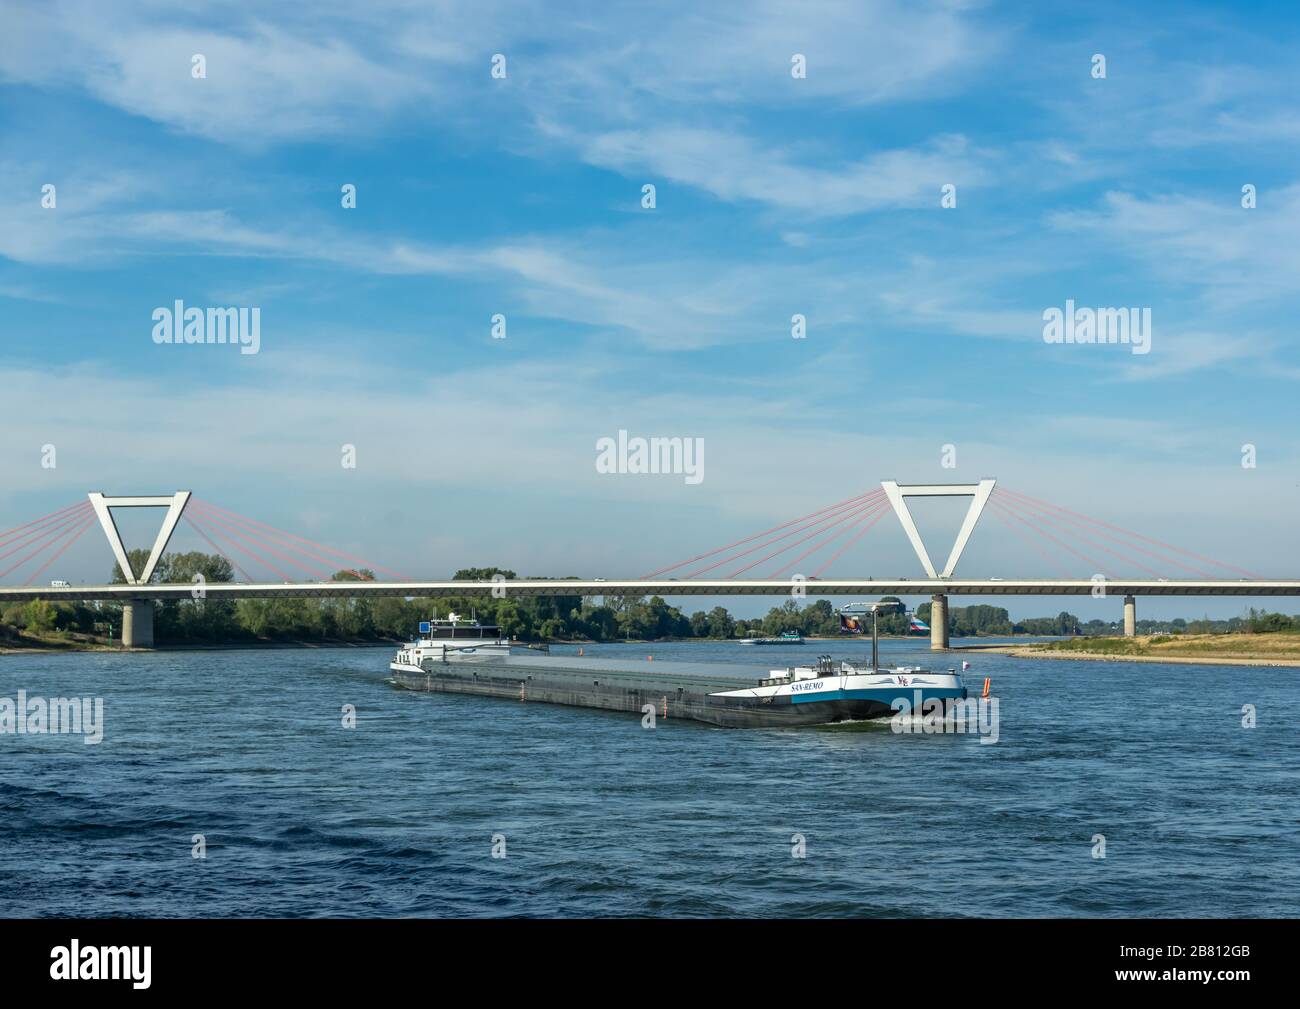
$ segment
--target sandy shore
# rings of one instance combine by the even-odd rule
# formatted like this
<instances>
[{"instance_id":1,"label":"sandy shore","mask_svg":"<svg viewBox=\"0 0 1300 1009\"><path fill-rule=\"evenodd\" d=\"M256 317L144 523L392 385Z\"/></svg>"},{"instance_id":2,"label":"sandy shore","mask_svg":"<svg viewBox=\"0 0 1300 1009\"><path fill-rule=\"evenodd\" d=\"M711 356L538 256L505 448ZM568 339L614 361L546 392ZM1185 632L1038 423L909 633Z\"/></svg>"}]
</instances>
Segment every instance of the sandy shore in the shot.
<instances>
[{"instance_id":1,"label":"sandy shore","mask_svg":"<svg viewBox=\"0 0 1300 1009\"><path fill-rule=\"evenodd\" d=\"M1280 657L1246 657L1208 656L1200 657L1120 654L1077 651L1055 651L1022 646L988 646L979 648L981 653L1001 654L1021 658L1040 658L1051 659L1171 664L1300 667L1300 658Z\"/></svg>"}]
</instances>

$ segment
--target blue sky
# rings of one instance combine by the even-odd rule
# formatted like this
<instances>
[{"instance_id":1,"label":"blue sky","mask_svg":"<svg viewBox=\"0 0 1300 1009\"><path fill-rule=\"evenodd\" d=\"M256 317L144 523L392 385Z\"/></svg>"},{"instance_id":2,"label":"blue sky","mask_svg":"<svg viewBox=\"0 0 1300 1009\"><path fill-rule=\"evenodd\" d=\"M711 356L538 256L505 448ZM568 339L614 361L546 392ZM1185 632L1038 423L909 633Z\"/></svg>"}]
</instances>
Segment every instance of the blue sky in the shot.
<instances>
[{"instance_id":1,"label":"blue sky","mask_svg":"<svg viewBox=\"0 0 1300 1009\"><path fill-rule=\"evenodd\" d=\"M637 575L893 479L944 482L992 476L1017 489L1271 576L1294 577L1300 454L1295 448L1300 209L1295 6L1073 4L930 3L590 5L560 17L539 3L321 3L300 11L238 1L195 5L4 2L0 63L0 462L0 529L99 490L118 494L190 488L203 497L415 574L438 577L467 564L496 563L534 574ZM174 303L261 308L261 353L152 343L151 312ZM1150 307L1153 350L1045 344L1041 313L1070 299L1080 305ZM705 439L706 479L597 474L594 442L618 432ZM1040 558L986 518L959 574L1049 575ZM876 526L831 574L920 574L896 521ZM89 536L66 555L66 577L99 581L108 549ZM807 339L791 339L792 314L807 316ZM341 445L357 446L357 469L340 467ZM490 338L493 314L507 316L507 339ZM342 184L357 186L357 208L340 207ZM40 467L44 444L57 446L57 469ZM957 469L940 467L943 445L956 445ZM1241 468L1244 443L1256 445L1258 467ZM40 207L44 184L57 186L57 208ZM957 512L934 525L937 541L955 528ZM1241 207L1242 185L1257 187L1257 208ZM192 54L205 55L207 78L191 77ZM794 53L806 56L807 78L790 76ZM956 185L957 207L940 207L943 185ZM657 187L655 210L640 206L645 183ZM495 53L506 56L506 79L490 76Z\"/></svg>"}]
</instances>

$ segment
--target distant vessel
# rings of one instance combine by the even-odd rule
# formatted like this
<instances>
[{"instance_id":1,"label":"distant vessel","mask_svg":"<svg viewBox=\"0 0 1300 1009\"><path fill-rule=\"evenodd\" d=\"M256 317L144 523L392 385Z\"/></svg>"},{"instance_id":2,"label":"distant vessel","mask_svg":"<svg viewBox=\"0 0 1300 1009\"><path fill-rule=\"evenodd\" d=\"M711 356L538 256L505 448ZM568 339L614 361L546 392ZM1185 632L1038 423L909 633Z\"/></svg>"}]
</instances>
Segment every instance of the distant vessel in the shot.
<instances>
[{"instance_id":1,"label":"distant vessel","mask_svg":"<svg viewBox=\"0 0 1300 1009\"><path fill-rule=\"evenodd\" d=\"M804 637L798 631L787 631L776 637L751 637L739 639L739 644L752 645L779 645L804 644Z\"/></svg>"},{"instance_id":2,"label":"distant vessel","mask_svg":"<svg viewBox=\"0 0 1300 1009\"><path fill-rule=\"evenodd\" d=\"M814 664L789 667L758 676L747 668L707 663L632 661L590 657L511 654L511 646L498 629L452 615L448 620L422 622L420 637L400 650L390 664L393 685L416 691L457 693L646 714L652 709L658 717L690 719L728 727L793 727L891 716L900 697L916 710L932 699L967 698L967 689L956 671L938 673L918 667L859 667L821 655Z\"/></svg>"}]
</instances>

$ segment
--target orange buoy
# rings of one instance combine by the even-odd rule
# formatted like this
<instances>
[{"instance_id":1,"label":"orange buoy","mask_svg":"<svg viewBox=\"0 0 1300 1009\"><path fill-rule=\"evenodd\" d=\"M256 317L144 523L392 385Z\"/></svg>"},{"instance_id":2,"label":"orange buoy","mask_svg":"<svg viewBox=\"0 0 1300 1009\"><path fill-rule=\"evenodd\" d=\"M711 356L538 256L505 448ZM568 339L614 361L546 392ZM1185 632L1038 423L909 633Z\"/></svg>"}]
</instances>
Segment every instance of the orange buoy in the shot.
<instances>
[{"instance_id":1,"label":"orange buoy","mask_svg":"<svg viewBox=\"0 0 1300 1009\"><path fill-rule=\"evenodd\" d=\"M984 686L982 696L984 698L988 698L990 693L991 677L985 677Z\"/></svg>"}]
</instances>

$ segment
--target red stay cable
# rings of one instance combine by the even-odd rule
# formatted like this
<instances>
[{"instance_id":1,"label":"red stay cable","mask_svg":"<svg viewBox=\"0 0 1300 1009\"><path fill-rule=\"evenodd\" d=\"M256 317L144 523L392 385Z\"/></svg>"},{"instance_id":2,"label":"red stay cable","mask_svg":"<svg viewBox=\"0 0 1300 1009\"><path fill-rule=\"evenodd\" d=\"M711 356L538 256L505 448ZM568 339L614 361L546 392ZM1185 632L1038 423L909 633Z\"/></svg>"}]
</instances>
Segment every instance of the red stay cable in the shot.
<instances>
[{"instance_id":1,"label":"red stay cable","mask_svg":"<svg viewBox=\"0 0 1300 1009\"><path fill-rule=\"evenodd\" d=\"M370 562L356 555L335 549L240 514L216 504L205 500L199 503L206 507L232 519L239 519L245 523L309 545L320 551L360 564L365 567L390 574L404 581L411 581L410 577L402 573Z\"/></svg>"},{"instance_id":2,"label":"red stay cable","mask_svg":"<svg viewBox=\"0 0 1300 1009\"><path fill-rule=\"evenodd\" d=\"M845 506L837 506L836 510L825 516L772 537L745 550L719 560L705 567L686 574L684 578L694 578L707 572L745 557L774 543L816 526L822 525L847 512L851 513L874 504L874 499ZM801 540L787 545L769 556L773 556L797 544Z\"/></svg>"},{"instance_id":3,"label":"red stay cable","mask_svg":"<svg viewBox=\"0 0 1300 1009\"><path fill-rule=\"evenodd\" d=\"M1037 514L1028 510L1031 506L1027 506L1015 501L1004 501L1003 505L1010 508L1013 513L1019 513L1040 522L1050 523L1063 532L1087 543L1091 546L1109 554L1156 578L1161 578L1161 573L1146 566L1135 560L1131 556L1109 548L1081 531L1064 525L1052 516Z\"/></svg>"},{"instance_id":4,"label":"red stay cable","mask_svg":"<svg viewBox=\"0 0 1300 1009\"><path fill-rule=\"evenodd\" d=\"M723 576L728 579L734 578L758 565L763 563L800 544L855 516L868 509L872 508L874 504L867 504L848 514L835 519L830 526L811 532L797 540L742 567Z\"/></svg>"},{"instance_id":5,"label":"red stay cable","mask_svg":"<svg viewBox=\"0 0 1300 1009\"><path fill-rule=\"evenodd\" d=\"M667 572L732 549L773 532L840 507L863 501L867 498L876 497L885 493L878 489L837 503L788 521L729 544L655 571L641 577L647 580Z\"/></svg>"},{"instance_id":6,"label":"red stay cable","mask_svg":"<svg viewBox=\"0 0 1300 1009\"><path fill-rule=\"evenodd\" d=\"M62 546L35 571L29 577L25 584L29 585L83 535L96 521L96 517L92 515L84 521L67 542Z\"/></svg>"},{"instance_id":7,"label":"red stay cable","mask_svg":"<svg viewBox=\"0 0 1300 1009\"><path fill-rule=\"evenodd\" d=\"M218 529L209 518L201 514L196 514L195 519L205 524L215 535L231 544L236 549L250 557L261 566L268 568L277 574L281 580L287 582L292 581L289 575L264 558L239 544Z\"/></svg>"},{"instance_id":8,"label":"red stay cable","mask_svg":"<svg viewBox=\"0 0 1300 1009\"><path fill-rule=\"evenodd\" d=\"M1142 540L1170 551L1182 554L1255 579L1261 579L1259 575L1218 561L1203 555L1198 554L1100 520L1030 496L1005 488L998 488L1004 492L1034 503L1045 505L1088 522L1104 526L1130 537Z\"/></svg>"},{"instance_id":9,"label":"red stay cable","mask_svg":"<svg viewBox=\"0 0 1300 1009\"><path fill-rule=\"evenodd\" d=\"M1006 508L1005 504L996 503L990 498L989 504L1016 519L1034 532L1051 540L1071 553L1080 558L1093 567L1095 571L1104 575L1109 578L1111 574L1101 569L1101 565L1092 558L1079 552L1049 533L1033 524L1021 515Z\"/></svg>"},{"instance_id":10,"label":"red stay cable","mask_svg":"<svg viewBox=\"0 0 1300 1009\"><path fill-rule=\"evenodd\" d=\"M1099 546L1097 541L1086 535L1080 529L1104 538L1124 549L1137 552L1166 564L1172 565L1204 578L1212 578L1207 572L1191 567L1177 560L1137 546L1114 535L1087 525L1080 519L1058 514L1053 514L1047 510L1048 506L1035 504L1007 498L1003 503L1051 523L1058 528L1071 533ZM1117 554L1142 570L1161 578L1160 572L1145 567L1129 556Z\"/></svg>"},{"instance_id":11,"label":"red stay cable","mask_svg":"<svg viewBox=\"0 0 1300 1009\"><path fill-rule=\"evenodd\" d=\"M886 515L891 514L892 508L885 508L880 511L833 555L815 571L811 577L816 578L820 577L827 569L856 543L876 524Z\"/></svg>"},{"instance_id":12,"label":"red stay cable","mask_svg":"<svg viewBox=\"0 0 1300 1009\"><path fill-rule=\"evenodd\" d=\"M9 556L34 542L54 536L71 525L75 525L85 517L85 512L70 512L54 524L27 534L17 541L7 550L0 554L0 559ZM48 541L35 552L39 552L49 545ZM87 503L86 508L91 508Z\"/></svg>"},{"instance_id":13,"label":"red stay cable","mask_svg":"<svg viewBox=\"0 0 1300 1009\"><path fill-rule=\"evenodd\" d=\"M779 578L804 559L814 553L823 549L840 537L850 532L858 526L861 522L874 515L878 517L889 509L886 502L876 505L874 512L870 507L857 516L850 516L851 521L826 539L814 545L770 575L769 578Z\"/></svg>"},{"instance_id":14,"label":"red stay cable","mask_svg":"<svg viewBox=\"0 0 1300 1009\"><path fill-rule=\"evenodd\" d=\"M80 501L34 520L0 533L0 545L2 545L15 534L31 527L44 524L69 512L92 507L88 501Z\"/></svg>"},{"instance_id":15,"label":"red stay cable","mask_svg":"<svg viewBox=\"0 0 1300 1009\"><path fill-rule=\"evenodd\" d=\"M252 579L242 567L222 550L220 546L206 534L203 529L187 514L183 516L188 524L224 559L236 570L244 576L246 582L252 582Z\"/></svg>"},{"instance_id":16,"label":"red stay cable","mask_svg":"<svg viewBox=\"0 0 1300 1009\"><path fill-rule=\"evenodd\" d=\"M201 506L198 511L200 517L225 529L243 541L266 551L312 576L319 577L327 577L327 574L320 569L303 564L294 558L283 553L274 546L251 534L247 535Z\"/></svg>"}]
</instances>

